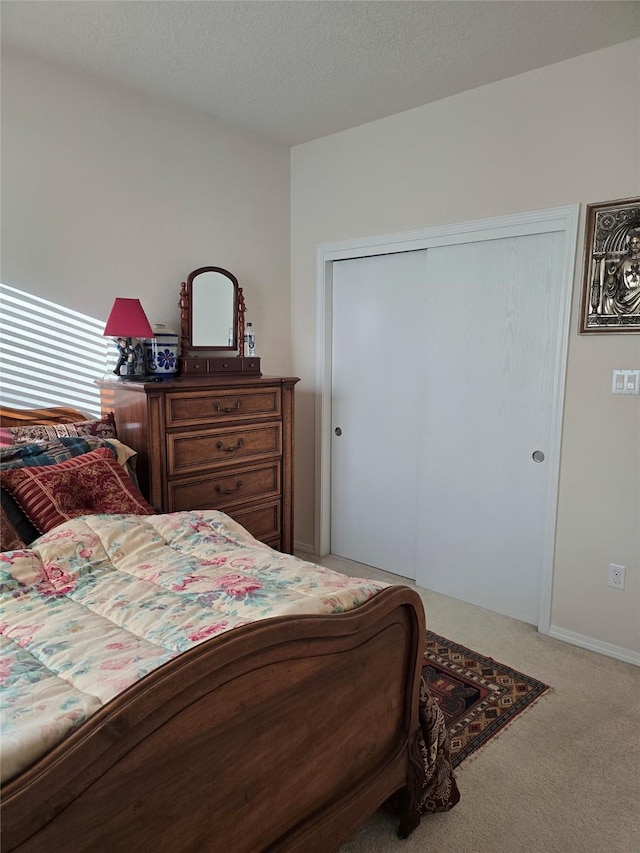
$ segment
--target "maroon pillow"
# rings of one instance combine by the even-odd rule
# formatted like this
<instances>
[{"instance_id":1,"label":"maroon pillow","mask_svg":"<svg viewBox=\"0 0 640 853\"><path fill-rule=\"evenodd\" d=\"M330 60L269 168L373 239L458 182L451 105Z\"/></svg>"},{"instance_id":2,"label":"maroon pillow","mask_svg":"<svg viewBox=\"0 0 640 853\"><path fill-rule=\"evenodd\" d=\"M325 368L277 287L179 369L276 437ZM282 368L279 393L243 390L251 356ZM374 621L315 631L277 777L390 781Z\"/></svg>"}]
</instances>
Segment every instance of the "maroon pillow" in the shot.
<instances>
[{"instance_id":1,"label":"maroon pillow","mask_svg":"<svg viewBox=\"0 0 640 853\"><path fill-rule=\"evenodd\" d=\"M126 472L113 457L111 450L103 447L82 455L53 465L3 470L0 474L1 485L8 490L37 529L43 534L67 520L84 514L115 513L154 514L154 510L139 492Z\"/></svg>"},{"instance_id":2,"label":"maroon pillow","mask_svg":"<svg viewBox=\"0 0 640 853\"><path fill-rule=\"evenodd\" d=\"M113 413L109 413L99 419L95 419L70 423L37 424L5 428L16 443L30 442L42 440L48 441L57 438L71 436L91 436L99 438L116 438L116 429Z\"/></svg>"}]
</instances>

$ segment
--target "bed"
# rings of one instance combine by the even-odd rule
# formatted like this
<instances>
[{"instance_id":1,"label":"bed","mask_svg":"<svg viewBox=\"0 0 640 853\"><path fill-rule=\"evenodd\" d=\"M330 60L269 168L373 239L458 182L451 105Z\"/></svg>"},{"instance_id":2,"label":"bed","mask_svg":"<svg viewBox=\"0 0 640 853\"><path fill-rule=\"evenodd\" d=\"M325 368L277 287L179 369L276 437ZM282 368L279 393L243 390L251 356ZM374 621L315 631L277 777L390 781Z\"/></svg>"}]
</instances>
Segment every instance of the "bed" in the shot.
<instances>
[{"instance_id":1,"label":"bed","mask_svg":"<svg viewBox=\"0 0 640 853\"><path fill-rule=\"evenodd\" d=\"M426 812L450 809L458 800L443 721L421 678L425 623L421 601L414 589L341 576L258 543L236 521L217 511L156 515L137 490L130 458L113 435L76 434L76 424L91 422L73 409L16 411L0 408L1 430L36 424L69 424L53 437L71 457L0 471L2 481L20 508L28 505L45 531L24 548L18 537L2 555L4 602L0 637L36 685L46 676L31 674L33 659L42 657L25 626L25 616L47 614L44 645L72 647L75 662L55 658L56 690L76 669L89 685L83 698L64 696L60 704L69 719L63 733L48 726L41 750L25 749L30 721L43 729L39 708L46 705L35 688L20 686L26 698L22 711L10 703L15 692L3 693L3 712L12 728L7 773L0 794L2 851L187 851L334 850L383 803L397 810L400 837L408 836ZM97 509L60 518L42 495L58 500L69 482L75 495L82 493L80 470L88 458L110 471L101 483ZM114 609L116 626L129 632L124 643L103 620L89 636L76 611L89 600L102 602L99 617ZM219 612L205 617L193 604L218 605L220 583L235 599L223 631ZM90 678L92 644L102 642L116 658L97 681ZM141 573L147 586L161 575L166 582L151 602L139 607L133 576ZM236 603L247 602L266 576L276 580L277 596L261 586L257 621ZM139 640L121 614L128 610L147 625ZM137 642L135 664L121 665L120 648ZM156 546L174 555L168 570L156 562ZM114 475L121 490L118 507L107 501ZM192 607L187 616L173 609L176 598ZM115 579L115 591L103 592L103 578ZM38 499L27 498L36 478ZM209 564L218 586L203 571ZM72 604L72 616L56 610ZM163 640L154 641L162 622ZM291 576L299 586L285 586Z\"/></svg>"}]
</instances>

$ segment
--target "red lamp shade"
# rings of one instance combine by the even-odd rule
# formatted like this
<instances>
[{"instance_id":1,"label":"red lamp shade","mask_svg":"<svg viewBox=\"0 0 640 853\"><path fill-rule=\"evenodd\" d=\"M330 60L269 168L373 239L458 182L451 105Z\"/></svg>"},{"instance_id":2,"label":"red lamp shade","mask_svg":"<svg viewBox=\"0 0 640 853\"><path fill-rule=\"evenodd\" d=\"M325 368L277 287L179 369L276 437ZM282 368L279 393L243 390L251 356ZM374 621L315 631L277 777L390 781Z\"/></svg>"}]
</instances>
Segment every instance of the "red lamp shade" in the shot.
<instances>
[{"instance_id":1,"label":"red lamp shade","mask_svg":"<svg viewBox=\"0 0 640 853\"><path fill-rule=\"evenodd\" d=\"M107 336L129 338L133 337L140 338L154 338L153 330L139 300L134 298L116 298L105 326L103 334Z\"/></svg>"}]
</instances>

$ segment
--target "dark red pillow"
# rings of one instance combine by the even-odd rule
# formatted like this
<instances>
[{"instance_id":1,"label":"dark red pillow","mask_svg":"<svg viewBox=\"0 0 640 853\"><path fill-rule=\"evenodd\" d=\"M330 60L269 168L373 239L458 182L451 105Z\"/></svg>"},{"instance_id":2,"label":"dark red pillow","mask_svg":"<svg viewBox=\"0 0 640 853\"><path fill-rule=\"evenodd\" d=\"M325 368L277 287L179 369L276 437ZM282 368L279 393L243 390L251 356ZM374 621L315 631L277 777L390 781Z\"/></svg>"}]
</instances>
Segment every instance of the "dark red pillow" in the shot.
<instances>
[{"instance_id":1,"label":"dark red pillow","mask_svg":"<svg viewBox=\"0 0 640 853\"><path fill-rule=\"evenodd\" d=\"M8 490L37 529L43 534L67 520L85 514L114 513L154 514L154 510L140 493L126 472L117 462L108 448L101 448L57 464L35 468L29 467L0 471L0 484Z\"/></svg>"}]
</instances>

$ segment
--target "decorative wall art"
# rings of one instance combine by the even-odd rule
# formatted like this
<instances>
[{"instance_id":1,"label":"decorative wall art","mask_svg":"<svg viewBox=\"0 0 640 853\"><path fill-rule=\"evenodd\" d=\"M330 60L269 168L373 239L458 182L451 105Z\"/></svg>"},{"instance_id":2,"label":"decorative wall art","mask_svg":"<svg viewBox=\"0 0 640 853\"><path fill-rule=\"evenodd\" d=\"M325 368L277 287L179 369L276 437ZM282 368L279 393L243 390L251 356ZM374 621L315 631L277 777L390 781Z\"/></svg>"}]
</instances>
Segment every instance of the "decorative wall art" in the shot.
<instances>
[{"instance_id":1,"label":"decorative wall art","mask_svg":"<svg viewBox=\"0 0 640 853\"><path fill-rule=\"evenodd\" d=\"M640 332L640 198L587 205L583 295L580 327L580 332Z\"/></svg>"}]
</instances>

